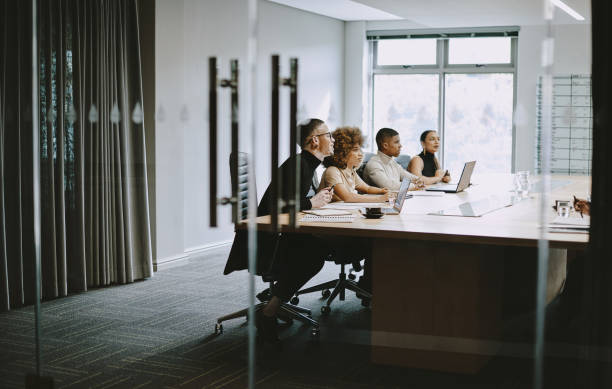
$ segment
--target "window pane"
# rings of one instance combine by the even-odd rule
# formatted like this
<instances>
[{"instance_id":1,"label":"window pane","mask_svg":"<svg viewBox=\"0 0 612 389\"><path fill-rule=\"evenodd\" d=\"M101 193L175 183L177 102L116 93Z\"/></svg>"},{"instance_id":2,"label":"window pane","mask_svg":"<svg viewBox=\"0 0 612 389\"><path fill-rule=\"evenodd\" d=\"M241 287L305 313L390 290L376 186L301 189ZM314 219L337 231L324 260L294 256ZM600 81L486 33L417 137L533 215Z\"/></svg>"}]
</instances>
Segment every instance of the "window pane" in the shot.
<instances>
[{"instance_id":1,"label":"window pane","mask_svg":"<svg viewBox=\"0 0 612 389\"><path fill-rule=\"evenodd\" d=\"M382 40L377 42L377 65L427 65L436 64L436 39L405 39L403 40Z\"/></svg>"},{"instance_id":2,"label":"window pane","mask_svg":"<svg viewBox=\"0 0 612 389\"><path fill-rule=\"evenodd\" d=\"M489 37L487 38L451 38L449 41L449 64L475 64L498 63L511 63L511 38L503 37Z\"/></svg>"},{"instance_id":3,"label":"window pane","mask_svg":"<svg viewBox=\"0 0 612 389\"><path fill-rule=\"evenodd\" d=\"M492 172L499 173L503 172L507 173L511 172L512 152L513 75L514 74L454 74L446 76L445 122L444 147L444 166L451 171L453 180L458 179L465 161L477 160L475 172L480 173Z\"/></svg>"},{"instance_id":4,"label":"window pane","mask_svg":"<svg viewBox=\"0 0 612 389\"><path fill-rule=\"evenodd\" d=\"M438 75L432 75L410 74L411 75L376 75L374 81L374 129L373 138L378 130L383 127L389 127L398 131L403 145L401 153L413 156L421 151L419 139L421 132L428 129L438 129L438 98L439 92ZM372 139L373 149L376 150L375 140Z\"/></svg>"}]
</instances>

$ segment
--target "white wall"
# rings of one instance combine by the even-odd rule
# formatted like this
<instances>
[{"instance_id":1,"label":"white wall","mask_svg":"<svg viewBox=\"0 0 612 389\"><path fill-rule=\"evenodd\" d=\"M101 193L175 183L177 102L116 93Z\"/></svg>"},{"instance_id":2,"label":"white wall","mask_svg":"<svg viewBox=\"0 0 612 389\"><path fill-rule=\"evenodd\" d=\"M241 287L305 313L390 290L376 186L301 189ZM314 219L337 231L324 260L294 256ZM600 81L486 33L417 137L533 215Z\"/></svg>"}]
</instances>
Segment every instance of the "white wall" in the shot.
<instances>
[{"instance_id":1,"label":"white wall","mask_svg":"<svg viewBox=\"0 0 612 389\"><path fill-rule=\"evenodd\" d=\"M233 239L229 206L219 210L219 228L208 229L208 140L207 115L208 95L207 62L209 56L218 56L220 77L227 78L229 74L229 59L239 58L243 75L246 70L247 28L247 0L202 1L198 0L156 0L156 84L158 113L160 105L165 113L163 120L157 119L156 148L157 236L157 263L172 260L212 244ZM265 1L259 1L259 27L255 143L258 195L262 196L269 180L270 124L270 54L281 54L281 76L289 76L289 57L299 57L299 77L298 104L300 117L315 116L329 120L332 127L343 122L344 108L344 22L301 11ZM219 116L219 196L228 195L230 190L228 158L230 148L228 91L220 91ZM288 91L281 93L281 161L288 155ZM241 128L241 149L247 152L251 145L251 137L246 128ZM240 85L240 106L245 107L244 83ZM241 110L241 123L245 121L245 110Z\"/></svg>"},{"instance_id":2,"label":"white wall","mask_svg":"<svg viewBox=\"0 0 612 389\"><path fill-rule=\"evenodd\" d=\"M519 33L518 63L517 72L517 99L515 164L516 170L533 170L536 117L536 88L538 76L542 73L541 62L541 43L545 36L546 31L544 26L522 26ZM369 123L362 114L370 111L370 102L363 103L360 97L367 91L368 67L360 65L363 58L368 56L367 46L358 46L358 40L365 41L365 31L370 30L397 29L401 25L392 21L367 22L364 27L362 22L346 22L346 37L345 62L347 66L345 77L345 121L352 123L363 123L361 128L369 128ZM571 25L554 25L555 44L553 73L557 74L591 73L591 49L590 24L575 24Z\"/></svg>"}]
</instances>

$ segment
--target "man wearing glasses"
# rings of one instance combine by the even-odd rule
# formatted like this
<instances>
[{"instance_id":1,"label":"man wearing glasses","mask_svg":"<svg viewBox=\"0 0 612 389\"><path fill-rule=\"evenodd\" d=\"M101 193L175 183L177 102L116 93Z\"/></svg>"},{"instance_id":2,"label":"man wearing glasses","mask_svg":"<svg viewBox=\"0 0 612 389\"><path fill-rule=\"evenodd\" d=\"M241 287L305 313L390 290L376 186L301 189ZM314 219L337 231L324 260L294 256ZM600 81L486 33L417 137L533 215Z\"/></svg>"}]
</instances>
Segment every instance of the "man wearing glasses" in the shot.
<instances>
[{"instance_id":1,"label":"man wearing glasses","mask_svg":"<svg viewBox=\"0 0 612 389\"><path fill-rule=\"evenodd\" d=\"M271 292L272 297L267 305L257 313L256 322L259 336L265 340L274 342L278 341L276 316L281 302L286 302L309 280L321 270L324 264L324 260L330 253L330 246L315 236L303 234L283 234L279 237L276 233L258 232L257 247L258 269L266 269L269 265L264 261L275 257L275 268L279 269L276 275L277 280ZM296 157L300 159L300 181L299 202L300 210L322 207L331 201L333 192L332 188L325 188L316 193L317 186L315 171L325 157L333 154L334 140L328 127L321 119L311 119L300 126L300 145L303 151ZM224 274L248 268L247 241L245 233L237 232L225 269ZM290 177L294 174L290 158L281 165L279 174L282 184L281 199L288 199ZM269 215L272 198L272 188L269 184L258 207L258 216ZM289 208L285 203L280 211L286 214ZM278 251L274 253L276 246ZM315 191L310 190L314 187Z\"/></svg>"}]
</instances>

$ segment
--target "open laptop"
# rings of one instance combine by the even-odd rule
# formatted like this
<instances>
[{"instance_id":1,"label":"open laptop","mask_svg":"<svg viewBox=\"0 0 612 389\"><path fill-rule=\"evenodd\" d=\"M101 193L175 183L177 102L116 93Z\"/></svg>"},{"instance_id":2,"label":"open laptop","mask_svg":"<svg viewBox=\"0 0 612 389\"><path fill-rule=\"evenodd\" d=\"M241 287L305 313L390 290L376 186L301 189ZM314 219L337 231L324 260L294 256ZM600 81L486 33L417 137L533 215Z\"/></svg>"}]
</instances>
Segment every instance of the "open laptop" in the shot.
<instances>
[{"instance_id":1,"label":"open laptop","mask_svg":"<svg viewBox=\"0 0 612 389\"><path fill-rule=\"evenodd\" d=\"M381 209L382 213L389 215L398 215L401 211L406 197L412 197L412 195L407 195L411 183L408 178L404 178L401 182L397 197L393 206L394 207L383 208Z\"/></svg>"},{"instance_id":2,"label":"open laptop","mask_svg":"<svg viewBox=\"0 0 612 389\"><path fill-rule=\"evenodd\" d=\"M470 184L471 176L477 161L465 162L465 164L461 176L458 183L442 183L431 186L425 189L428 191L442 191L448 193L458 193L462 191L467 188Z\"/></svg>"}]
</instances>

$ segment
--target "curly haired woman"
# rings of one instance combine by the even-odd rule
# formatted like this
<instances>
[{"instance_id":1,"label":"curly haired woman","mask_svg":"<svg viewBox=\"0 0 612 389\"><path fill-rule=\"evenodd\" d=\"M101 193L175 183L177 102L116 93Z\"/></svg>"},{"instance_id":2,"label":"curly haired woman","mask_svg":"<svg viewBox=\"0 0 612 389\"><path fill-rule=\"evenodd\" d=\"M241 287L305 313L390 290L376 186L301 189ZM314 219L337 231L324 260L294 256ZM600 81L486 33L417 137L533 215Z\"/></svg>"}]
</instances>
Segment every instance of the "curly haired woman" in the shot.
<instances>
[{"instance_id":1,"label":"curly haired woman","mask_svg":"<svg viewBox=\"0 0 612 389\"><path fill-rule=\"evenodd\" d=\"M361 150L364 140L362 133L357 127L339 127L332 134L334 141L334 154L324 159L323 164L327 168L322 177L319 189L334 186L334 193L332 201L359 202L387 202L389 197L388 189L384 188L379 188L367 185L356 172L363 158L363 154Z\"/></svg>"}]
</instances>

